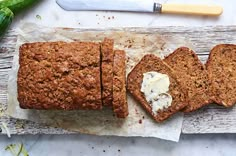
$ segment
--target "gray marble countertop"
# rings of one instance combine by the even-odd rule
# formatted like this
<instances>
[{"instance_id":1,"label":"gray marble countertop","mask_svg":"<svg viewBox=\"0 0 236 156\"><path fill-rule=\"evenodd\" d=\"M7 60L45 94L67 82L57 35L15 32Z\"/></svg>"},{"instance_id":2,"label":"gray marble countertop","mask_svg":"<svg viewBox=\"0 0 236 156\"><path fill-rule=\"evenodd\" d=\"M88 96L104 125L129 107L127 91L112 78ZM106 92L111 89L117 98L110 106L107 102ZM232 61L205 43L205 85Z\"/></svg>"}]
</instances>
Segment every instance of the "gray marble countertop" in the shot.
<instances>
[{"instance_id":1,"label":"gray marble countertop","mask_svg":"<svg viewBox=\"0 0 236 156\"><path fill-rule=\"evenodd\" d=\"M129 156L132 155L141 156L145 155L154 156L173 156L177 155L182 156L200 156L224 156L228 155L231 156L236 154L235 146L236 142L236 134L223 134L219 135L215 134L209 135L182 135L180 142L177 143L153 138L134 138L112 137L103 137L84 135L47 135L25 136L13 136L10 140L5 136L0 136L0 150L1 156L12 156L4 150L5 146L12 143L23 143L28 151L30 156L90 156L94 155L98 156L103 155L108 155L121 156L125 155Z\"/></svg>"},{"instance_id":2,"label":"gray marble countertop","mask_svg":"<svg viewBox=\"0 0 236 156\"><path fill-rule=\"evenodd\" d=\"M235 155L236 134L208 134L204 135L182 135L180 141L176 143L153 138L134 138L112 137L102 137L87 135L34 135L12 136L10 139L5 136L0 136L0 156L10 156L10 154L4 150L6 146L13 143L23 143L31 156L56 156L101 155L169 155L180 155L185 156L189 155L193 156L203 155L201 156L210 155L220 156L227 155ZM236 25L235 11L236 1L230 0L223 1L221 0L201 0L197 1L191 0L159 0L159 2L192 3L215 4L219 4L224 7L224 11L223 15L217 18L184 16L147 14L110 12L66 12L56 5L55 0L42 0L40 4L16 17L12 26L12 28L17 28L21 20L48 26L73 27L81 27L85 28L90 27L97 27L101 28L106 27L144 27L167 26L197 26L220 25ZM38 14L41 18L37 18Z\"/></svg>"}]
</instances>

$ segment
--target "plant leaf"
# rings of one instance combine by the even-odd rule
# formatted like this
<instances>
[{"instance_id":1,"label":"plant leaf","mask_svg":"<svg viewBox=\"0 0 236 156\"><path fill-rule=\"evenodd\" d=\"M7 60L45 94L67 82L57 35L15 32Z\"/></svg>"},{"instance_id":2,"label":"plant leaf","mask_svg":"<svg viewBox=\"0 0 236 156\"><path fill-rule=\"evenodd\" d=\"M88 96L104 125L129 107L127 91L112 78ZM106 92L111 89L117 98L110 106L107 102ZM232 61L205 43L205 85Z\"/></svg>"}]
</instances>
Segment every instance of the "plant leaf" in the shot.
<instances>
[{"instance_id":1,"label":"plant leaf","mask_svg":"<svg viewBox=\"0 0 236 156\"><path fill-rule=\"evenodd\" d=\"M11 144L7 146L6 146L5 150L8 151L10 151L12 155L13 156L23 156L21 155L25 156L29 156L29 155L23 144L23 143L19 144Z\"/></svg>"}]
</instances>

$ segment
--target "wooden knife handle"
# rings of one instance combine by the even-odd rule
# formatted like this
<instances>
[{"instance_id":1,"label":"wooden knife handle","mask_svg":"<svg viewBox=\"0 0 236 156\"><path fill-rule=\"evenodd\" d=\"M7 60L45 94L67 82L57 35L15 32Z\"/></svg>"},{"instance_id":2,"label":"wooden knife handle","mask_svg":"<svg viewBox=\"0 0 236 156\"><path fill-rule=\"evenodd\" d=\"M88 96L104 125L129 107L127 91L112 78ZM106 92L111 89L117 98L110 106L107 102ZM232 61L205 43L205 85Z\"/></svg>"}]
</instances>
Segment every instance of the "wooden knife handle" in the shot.
<instances>
[{"instance_id":1,"label":"wooden knife handle","mask_svg":"<svg viewBox=\"0 0 236 156\"><path fill-rule=\"evenodd\" d=\"M161 13L179 14L197 15L203 15L214 16L218 16L222 14L223 10L224 9L220 6L212 5L200 5L182 4L162 4Z\"/></svg>"}]
</instances>

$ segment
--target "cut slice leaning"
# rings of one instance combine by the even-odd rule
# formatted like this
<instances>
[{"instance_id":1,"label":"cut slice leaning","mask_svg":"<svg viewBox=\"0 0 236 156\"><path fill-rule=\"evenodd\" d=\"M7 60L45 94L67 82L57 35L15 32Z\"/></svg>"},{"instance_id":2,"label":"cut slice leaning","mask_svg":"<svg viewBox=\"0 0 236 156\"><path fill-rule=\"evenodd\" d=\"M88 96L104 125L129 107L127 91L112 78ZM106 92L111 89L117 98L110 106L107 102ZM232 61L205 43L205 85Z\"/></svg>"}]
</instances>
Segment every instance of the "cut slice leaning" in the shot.
<instances>
[{"instance_id":1,"label":"cut slice leaning","mask_svg":"<svg viewBox=\"0 0 236 156\"><path fill-rule=\"evenodd\" d=\"M209 86L209 82L207 74L207 69L206 71L205 67L198 58L198 56L190 49L186 47L182 47L177 49L163 60L174 70L178 79L186 90L187 90L189 102L188 106L187 106L182 110L185 112L191 112L196 110L212 102L210 99Z\"/></svg>"}]
</instances>

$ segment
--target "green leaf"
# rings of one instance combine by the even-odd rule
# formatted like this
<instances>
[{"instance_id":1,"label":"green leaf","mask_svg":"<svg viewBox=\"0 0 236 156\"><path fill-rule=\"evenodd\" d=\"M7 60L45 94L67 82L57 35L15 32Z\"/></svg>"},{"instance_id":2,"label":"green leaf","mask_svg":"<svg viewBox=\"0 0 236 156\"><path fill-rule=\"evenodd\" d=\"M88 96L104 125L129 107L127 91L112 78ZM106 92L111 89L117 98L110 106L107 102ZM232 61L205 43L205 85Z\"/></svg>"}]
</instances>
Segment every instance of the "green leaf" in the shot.
<instances>
[{"instance_id":1,"label":"green leaf","mask_svg":"<svg viewBox=\"0 0 236 156\"><path fill-rule=\"evenodd\" d=\"M29 156L29 155L23 144L23 143L19 144L12 144L8 145L5 149L6 151L10 151L12 155L13 156Z\"/></svg>"}]
</instances>

